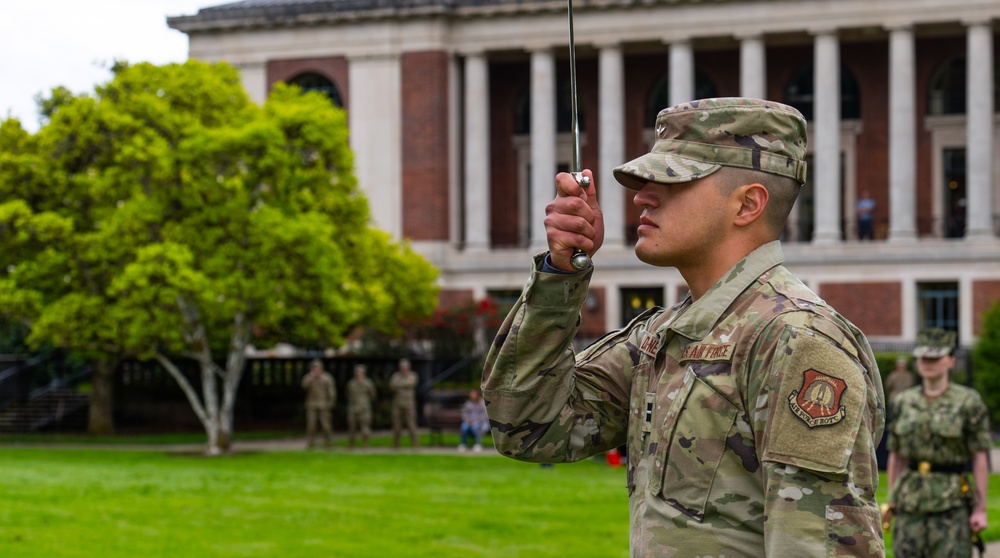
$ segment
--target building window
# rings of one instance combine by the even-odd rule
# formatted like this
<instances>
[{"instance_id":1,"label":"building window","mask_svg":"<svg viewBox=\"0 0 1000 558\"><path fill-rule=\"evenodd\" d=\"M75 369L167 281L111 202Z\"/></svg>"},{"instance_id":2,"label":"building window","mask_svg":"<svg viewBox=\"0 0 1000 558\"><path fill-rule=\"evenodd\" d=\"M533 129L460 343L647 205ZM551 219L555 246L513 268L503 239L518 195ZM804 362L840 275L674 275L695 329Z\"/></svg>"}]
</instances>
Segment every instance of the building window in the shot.
<instances>
[{"instance_id":1,"label":"building window","mask_svg":"<svg viewBox=\"0 0 1000 558\"><path fill-rule=\"evenodd\" d=\"M928 111L930 115L964 114L966 110L966 57L953 57L943 63L935 72L930 85L928 104Z\"/></svg>"},{"instance_id":2,"label":"building window","mask_svg":"<svg viewBox=\"0 0 1000 558\"><path fill-rule=\"evenodd\" d=\"M792 106L800 111L807 121L812 121L814 113L814 65L810 63L802 67L793 74L785 91L785 103ZM860 96L856 79L846 66L841 65L840 84L841 120L855 120L860 119Z\"/></svg>"},{"instance_id":3,"label":"building window","mask_svg":"<svg viewBox=\"0 0 1000 558\"><path fill-rule=\"evenodd\" d=\"M621 289L622 313L622 324L623 326L648 309L664 305L664 293L662 287L637 287L631 288L627 287Z\"/></svg>"},{"instance_id":4,"label":"building window","mask_svg":"<svg viewBox=\"0 0 1000 558\"><path fill-rule=\"evenodd\" d=\"M958 331L959 318L958 314L959 304L959 292L957 283L951 282L943 283L918 283L918 312L919 328L940 328L952 331Z\"/></svg>"},{"instance_id":5,"label":"building window","mask_svg":"<svg viewBox=\"0 0 1000 558\"><path fill-rule=\"evenodd\" d=\"M929 85L927 110L929 115L960 115L966 113L967 91L967 60L965 56L955 56L942 63L934 73ZM994 107L1000 109L1000 60L994 60Z\"/></svg>"},{"instance_id":6,"label":"building window","mask_svg":"<svg viewBox=\"0 0 1000 558\"><path fill-rule=\"evenodd\" d=\"M664 74L654 85L647 99L646 114L646 128L654 128L656 118L660 111L670 106L669 93L669 74ZM701 70L695 69L695 99L701 99L717 97L717 89L714 83Z\"/></svg>"},{"instance_id":7,"label":"building window","mask_svg":"<svg viewBox=\"0 0 1000 558\"><path fill-rule=\"evenodd\" d=\"M322 75L315 73L304 73L296 76L287 82L298 86L304 91L319 91L325 95L338 107L343 107L342 99L339 91L334 83Z\"/></svg>"},{"instance_id":8,"label":"building window","mask_svg":"<svg viewBox=\"0 0 1000 558\"><path fill-rule=\"evenodd\" d=\"M943 150L942 156L943 178L943 201L944 213L943 218L944 226L943 230L945 238L961 238L965 235L967 202L966 193L966 150L962 148L948 148Z\"/></svg>"}]
</instances>

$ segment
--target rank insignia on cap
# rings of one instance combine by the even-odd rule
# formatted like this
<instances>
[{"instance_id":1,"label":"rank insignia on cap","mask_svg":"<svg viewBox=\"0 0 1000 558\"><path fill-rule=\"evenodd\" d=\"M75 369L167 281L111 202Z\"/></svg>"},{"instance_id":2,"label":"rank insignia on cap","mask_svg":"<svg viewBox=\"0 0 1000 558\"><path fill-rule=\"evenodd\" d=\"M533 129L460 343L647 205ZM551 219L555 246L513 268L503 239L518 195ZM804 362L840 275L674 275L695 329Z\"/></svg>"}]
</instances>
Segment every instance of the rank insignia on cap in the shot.
<instances>
[{"instance_id":1,"label":"rank insignia on cap","mask_svg":"<svg viewBox=\"0 0 1000 558\"><path fill-rule=\"evenodd\" d=\"M841 404L841 398L848 385L844 380L810 369L803 372L803 381L800 389L792 391L788 399L790 408L795 415L802 420L810 427L834 425L844 418L846 411Z\"/></svg>"}]
</instances>

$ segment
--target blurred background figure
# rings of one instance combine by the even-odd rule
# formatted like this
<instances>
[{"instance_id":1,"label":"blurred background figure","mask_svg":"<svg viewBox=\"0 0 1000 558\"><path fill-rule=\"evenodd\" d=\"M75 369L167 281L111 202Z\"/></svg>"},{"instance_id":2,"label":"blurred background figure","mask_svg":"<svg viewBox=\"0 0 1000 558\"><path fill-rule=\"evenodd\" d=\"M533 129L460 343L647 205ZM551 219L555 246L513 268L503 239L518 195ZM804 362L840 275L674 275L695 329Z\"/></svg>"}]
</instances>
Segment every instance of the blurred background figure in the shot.
<instances>
[{"instance_id":1,"label":"blurred background figure","mask_svg":"<svg viewBox=\"0 0 1000 558\"><path fill-rule=\"evenodd\" d=\"M358 363L354 368L354 377L347 383L349 447L355 447L355 438L359 430L363 448L367 447L371 433L372 411L372 406L377 394L374 383L366 375L366 366Z\"/></svg>"},{"instance_id":2,"label":"blurred background figure","mask_svg":"<svg viewBox=\"0 0 1000 558\"><path fill-rule=\"evenodd\" d=\"M474 389L469 392L469 398L464 404L461 411L462 419L460 434L460 443L457 450L462 452L467 450L470 437L474 440L473 451L478 452L482 450L482 437L490 429L486 408L479 391Z\"/></svg>"},{"instance_id":3,"label":"blurred background figure","mask_svg":"<svg viewBox=\"0 0 1000 558\"><path fill-rule=\"evenodd\" d=\"M392 414L393 447L398 447L404 420L411 440L411 446L415 448L418 444L416 429L416 388L418 379L411 369L410 361L404 358L399 360L399 370L390 376L389 385L390 389L393 393Z\"/></svg>"},{"instance_id":4,"label":"blurred background figure","mask_svg":"<svg viewBox=\"0 0 1000 558\"><path fill-rule=\"evenodd\" d=\"M313 449L317 422L322 430L326 448L332 447L332 437L331 412L336 402L336 389L332 376L324 370L321 361L313 360L310 365L310 370L302 380L302 386L306 393L305 403L307 416L307 449Z\"/></svg>"}]
</instances>

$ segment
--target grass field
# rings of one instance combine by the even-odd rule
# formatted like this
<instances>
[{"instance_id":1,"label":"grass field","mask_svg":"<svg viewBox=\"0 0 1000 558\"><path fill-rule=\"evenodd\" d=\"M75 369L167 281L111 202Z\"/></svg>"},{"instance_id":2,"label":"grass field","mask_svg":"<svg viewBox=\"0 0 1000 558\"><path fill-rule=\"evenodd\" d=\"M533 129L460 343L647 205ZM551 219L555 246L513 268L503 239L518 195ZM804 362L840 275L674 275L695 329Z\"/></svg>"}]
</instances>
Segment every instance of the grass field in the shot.
<instances>
[{"instance_id":1,"label":"grass field","mask_svg":"<svg viewBox=\"0 0 1000 558\"><path fill-rule=\"evenodd\" d=\"M0 449L0 557L143 557L435 557L624 557L628 555L628 516L623 470L595 460L549 468L516 462L493 455L464 454L350 453L345 451L240 453L219 458L154 451L44 448L6 445ZM1000 525L1000 476L991 476L989 511L994 526ZM1000 527L991 527L985 534L986 541L1000 539ZM158 441L178 444L179 439L168 437ZM878 497L885 498L884 476Z\"/></svg>"},{"instance_id":2,"label":"grass field","mask_svg":"<svg viewBox=\"0 0 1000 558\"><path fill-rule=\"evenodd\" d=\"M351 454L344 452L278 452L235 455L221 458L170 455L162 452L15 448L0 449L0 557L200 558L205 557L535 557L627 557L628 517L624 470L593 461L550 468L519 463L495 455Z\"/></svg>"}]
</instances>

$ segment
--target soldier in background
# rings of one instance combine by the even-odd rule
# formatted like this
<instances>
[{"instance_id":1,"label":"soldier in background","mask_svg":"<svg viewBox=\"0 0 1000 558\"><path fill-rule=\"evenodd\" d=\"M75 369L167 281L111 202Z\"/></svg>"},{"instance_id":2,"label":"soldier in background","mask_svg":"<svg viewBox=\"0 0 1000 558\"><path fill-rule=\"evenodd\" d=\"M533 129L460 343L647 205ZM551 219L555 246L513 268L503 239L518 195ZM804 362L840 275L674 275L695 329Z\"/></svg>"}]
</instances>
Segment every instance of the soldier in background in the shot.
<instances>
[{"instance_id":1,"label":"soldier in background","mask_svg":"<svg viewBox=\"0 0 1000 558\"><path fill-rule=\"evenodd\" d=\"M883 525L887 528L893 520L893 553L898 558L935 557L968 557L972 555L973 538L987 526L986 495L989 470L987 452L992 445L987 408L978 393L972 388L950 383L948 374L955 364L956 333L939 329L928 329L920 332L914 354L917 370L924 384L905 391L891 401L888 468L889 498L883 509ZM973 475L971 481L967 471L971 461Z\"/></svg>"},{"instance_id":2,"label":"soldier in background","mask_svg":"<svg viewBox=\"0 0 1000 558\"><path fill-rule=\"evenodd\" d=\"M367 447L371 433L372 411L372 406L377 394L374 383L366 375L366 366L358 363L354 368L354 377L347 383L349 446L355 447L355 437L359 430L363 447Z\"/></svg>"},{"instance_id":3,"label":"soldier in background","mask_svg":"<svg viewBox=\"0 0 1000 558\"><path fill-rule=\"evenodd\" d=\"M613 170L617 180L633 191L635 205L642 209L635 252L639 259L654 266L677 268L691 292L671 309L654 308L577 354L572 345L595 266L577 272L570 262L575 247L594 256L603 242L604 223L594 183L584 188L568 172L556 175L557 196L546 208L547 253L536 255L530 279L492 344L484 370L483 387L495 445L501 454L532 462L578 461L628 443L627 485L630 503L631 557L770 556L780 557L885 556L875 493L879 477L872 451L883 434L884 412L881 379L866 337L784 268L779 236L806 175L806 122L794 108L767 101L737 98L696 100L659 112L652 152Z\"/></svg>"},{"instance_id":4,"label":"soldier in background","mask_svg":"<svg viewBox=\"0 0 1000 558\"><path fill-rule=\"evenodd\" d=\"M303 378L301 384L306 393L305 405L307 416L307 447L311 450L314 446L317 422L321 426L326 448L332 447L332 437L331 412L336 402L336 388L332 376L323 369L321 361L317 360L311 361L310 370Z\"/></svg>"},{"instance_id":5,"label":"soldier in background","mask_svg":"<svg viewBox=\"0 0 1000 558\"><path fill-rule=\"evenodd\" d=\"M896 395L915 385L915 379L908 369L908 360L906 356L899 356L896 361L896 367L886 378L884 386L886 397L886 401L890 403Z\"/></svg>"},{"instance_id":6,"label":"soldier in background","mask_svg":"<svg viewBox=\"0 0 1000 558\"><path fill-rule=\"evenodd\" d=\"M416 388L418 380L417 375L412 372L410 362L407 358L399 359L399 369L390 376L389 387L393 394L392 415L393 447L398 447L402 428L402 422L405 421L410 438L412 447L416 447L418 443L416 428Z\"/></svg>"}]
</instances>

